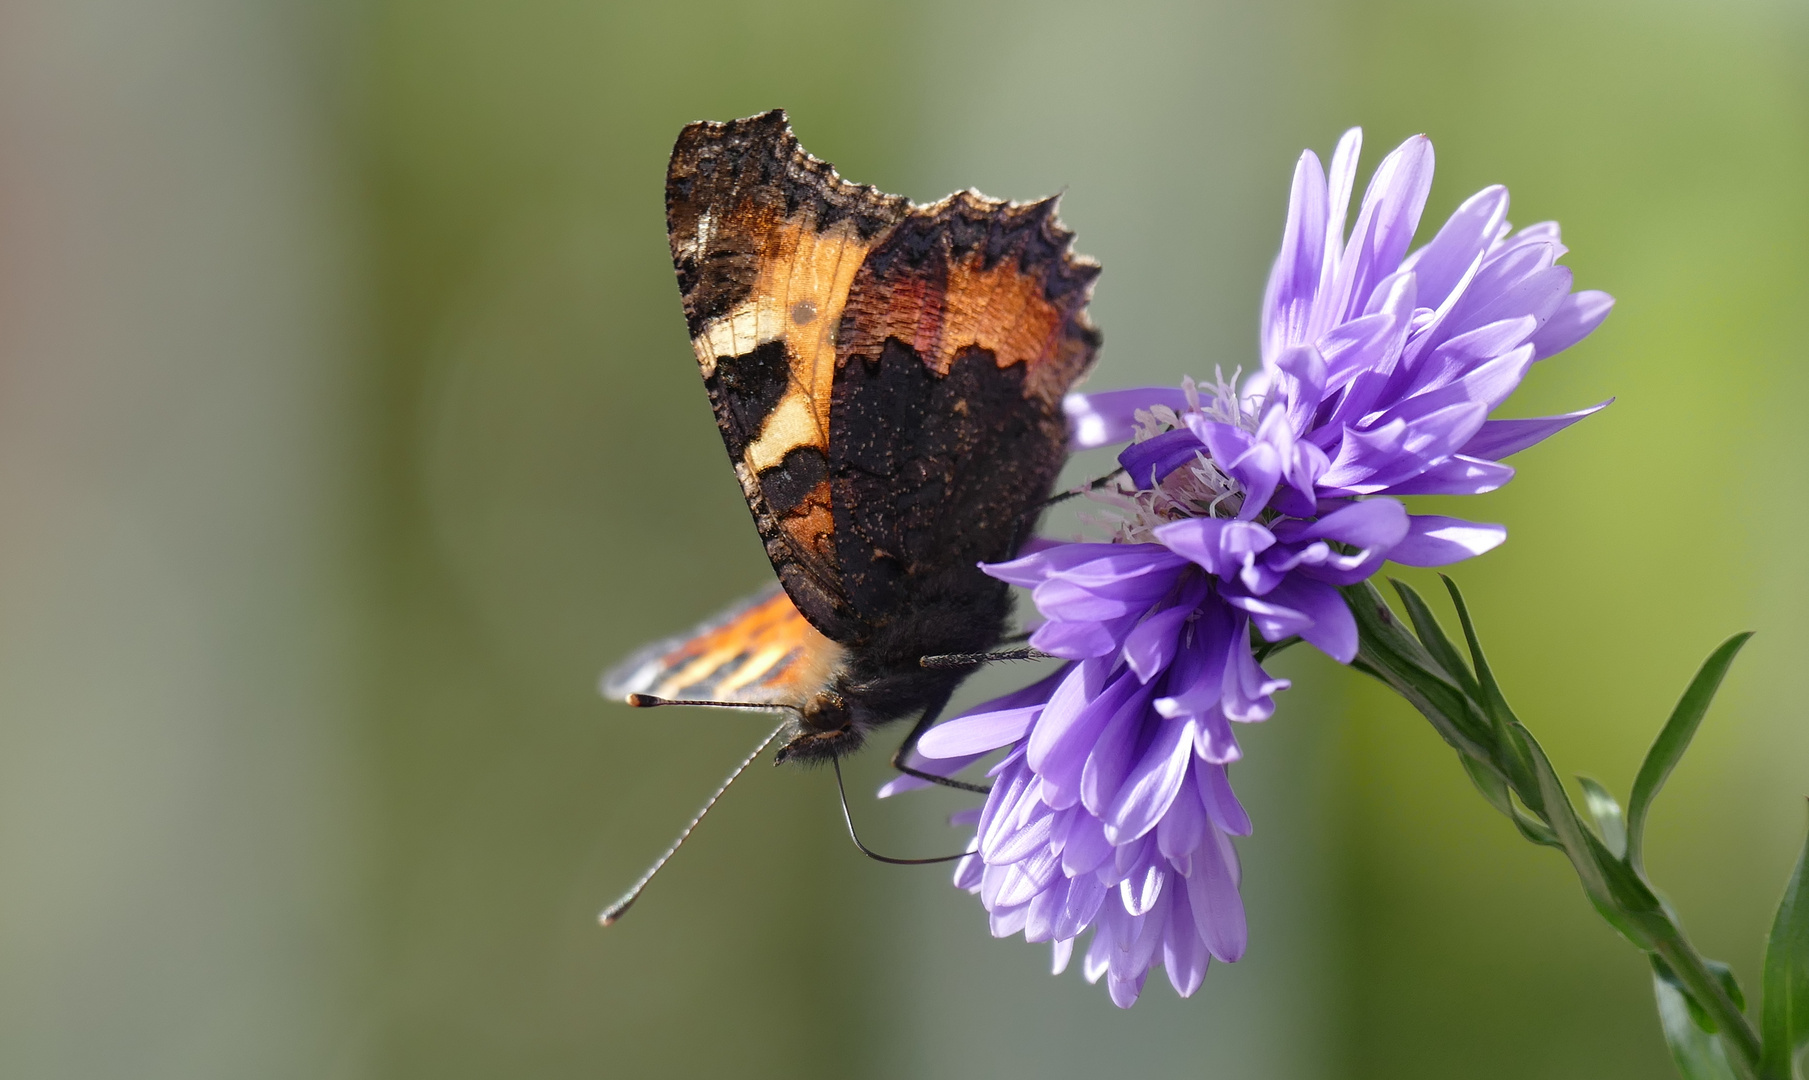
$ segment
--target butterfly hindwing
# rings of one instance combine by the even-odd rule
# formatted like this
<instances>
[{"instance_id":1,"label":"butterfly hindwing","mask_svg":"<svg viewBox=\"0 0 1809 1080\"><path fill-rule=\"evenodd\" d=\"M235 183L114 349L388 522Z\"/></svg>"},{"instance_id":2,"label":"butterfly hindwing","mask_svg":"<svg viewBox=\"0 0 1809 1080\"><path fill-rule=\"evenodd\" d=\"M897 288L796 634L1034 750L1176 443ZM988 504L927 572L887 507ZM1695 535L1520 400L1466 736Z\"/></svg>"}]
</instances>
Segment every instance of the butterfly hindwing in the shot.
<instances>
[{"instance_id":1,"label":"butterfly hindwing","mask_svg":"<svg viewBox=\"0 0 1809 1080\"><path fill-rule=\"evenodd\" d=\"M687 632L647 646L605 674L601 688L607 697L621 701L631 694L730 702L798 704L828 681L841 659L842 649L819 634L776 585L729 608Z\"/></svg>"},{"instance_id":2,"label":"butterfly hindwing","mask_svg":"<svg viewBox=\"0 0 1809 1080\"><path fill-rule=\"evenodd\" d=\"M1004 595L1003 585L981 575L974 564L1013 558L1066 458L1066 428L1060 399L1091 364L1100 339L1083 312L1099 267L1070 253L1070 234L1056 222L1053 199L1025 205L1002 203L967 191L913 211L870 253L855 277L839 330L829 453L838 570L854 607L883 619L922 606L927 595L956 591ZM991 642L932 642L951 651L987 648Z\"/></svg>"}]
</instances>

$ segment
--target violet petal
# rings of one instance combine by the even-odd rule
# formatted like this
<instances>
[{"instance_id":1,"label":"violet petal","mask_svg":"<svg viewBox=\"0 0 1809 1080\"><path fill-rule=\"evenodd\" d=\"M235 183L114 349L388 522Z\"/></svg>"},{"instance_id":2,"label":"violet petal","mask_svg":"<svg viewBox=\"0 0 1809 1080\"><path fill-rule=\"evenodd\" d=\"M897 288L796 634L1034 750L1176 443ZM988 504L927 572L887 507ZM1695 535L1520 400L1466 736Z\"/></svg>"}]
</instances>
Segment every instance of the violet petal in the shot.
<instances>
[{"instance_id":1,"label":"violet petal","mask_svg":"<svg viewBox=\"0 0 1809 1080\"><path fill-rule=\"evenodd\" d=\"M1070 393L1063 399L1063 409L1069 424L1069 450L1075 451L1128 441L1134 436L1134 412L1149 409L1154 405L1163 405L1178 412L1189 408L1185 395L1179 388L1159 386L1089 393Z\"/></svg>"},{"instance_id":2,"label":"violet petal","mask_svg":"<svg viewBox=\"0 0 1809 1080\"><path fill-rule=\"evenodd\" d=\"M1302 341L1314 297L1317 293L1325 251L1327 207L1326 179L1318 157L1310 150L1303 152L1296 165L1281 249L1271 271L1262 306L1263 358L1269 361L1288 345Z\"/></svg>"},{"instance_id":3,"label":"violet petal","mask_svg":"<svg viewBox=\"0 0 1809 1080\"><path fill-rule=\"evenodd\" d=\"M1205 445L1187 428L1178 428L1129 445L1118 456L1118 460L1135 486L1144 489L1154 488L1158 482L1205 451Z\"/></svg>"},{"instance_id":4,"label":"violet petal","mask_svg":"<svg viewBox=\"0 0 1809 1080\"><path fill-rule=\"evenodd\" d=\"M1478 431L1459 451L1466 456L1496 461L1531 447L1582 419L1603 410L1615 400L1611 398L1592 407L1565 414L1540 418L1487 420Z\"/></svg>"},{"instance_id":5,"label":"violet petal","mask_svg":"<svg viewBox=\"0 0 1809 1080\"><path fill-rule=\"evenodd\" d=\"M1500 525L1469 522L1462 519L1435 515L1413 515L1409 536L1390 551L1388 558L1402 565L1427 567L1447 565L1485 553L1506 540L1507 529Z\"/></svg>"},{"instance_id":6,"label":"violet petal","mask_svg":"<svg viewBox=\"0 0 1809 1080\"><path fill-rule=\"evenodd\" d=\"M1208 843L1195 859L1194 875L1188 879L1188 895L1197 928L1211 954L1220 961L1233 962L1241 957L1247 942L1247 929L1244 910L1234 874L1224 857L1224 850L1219 844Z\"/></svg>"},{"instance_id":7,"label":"violet petal","mask_svg":"<svg viewBox=\"0 0 1809 1080\"><path fill-rule=\"evenodd\" d=\"M1143 836L1155 827L1176 800L1192 756L1195 724L1186 717L1171 717L1163 720L1103 815L1109 839L1121 843Z\"/></svg>"},{"instance_id":8,"label":"violet petal","mask_svg":"<svg viewBox=\"0 0 1809 1080\"><path fill-rule=\"evenodd\" d=\"M970 761L976 756L1021 739L1044 708L1041 704L1021 708L968 714L937 725L922 736L918 746L925 757L941 759L968 757Z\"/></svg>"},{"instance_id":9,"label":"violet petal","mask_svg":"<svg viewBox=\"0 0 1809 1080\"><path fill-rule=\"evenodd\" d=\"M1221 832L1236 836L1250 835L1252 831L1251 820L1232 789L1225 766L1196 760L1193 775L1200 799L1208 816Z\"/></svg>"},{"instance_id":10,"label":"violet petal","mask_svg":"<svg viewBox=\"0 0 1809 1080\"><path fill-rule=\"evenodd\" d=\"M1168 978L1179 996L1190 997L1202 984L1210 963L1210 953L1199 936L1186 889L1174 889L1164 933L1163 961Z\"/></svg>"},{"instance_id":11,"label":"violet petal","mask_svg":"<svg viewBox=\"0 0 1809 1080\"><path fill-rule=\"evenodd\" d=\"M1609 315L1615 302L1613 297L1603 291L1583 290L1566 297L1531 340L1535 350L1535 360L1542 360L1572 346L1594 331Z\"/></svg>"}]
</instances>

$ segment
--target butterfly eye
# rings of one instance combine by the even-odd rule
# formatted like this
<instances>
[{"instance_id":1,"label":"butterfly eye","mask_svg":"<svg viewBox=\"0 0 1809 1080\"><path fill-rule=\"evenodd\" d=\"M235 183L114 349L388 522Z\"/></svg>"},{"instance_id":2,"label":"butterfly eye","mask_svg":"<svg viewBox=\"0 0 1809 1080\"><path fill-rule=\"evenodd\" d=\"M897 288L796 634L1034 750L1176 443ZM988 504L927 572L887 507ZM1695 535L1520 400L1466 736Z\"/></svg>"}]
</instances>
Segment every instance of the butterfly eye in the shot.
<instances>
[{"instance_id":1,"label":"butterfly eye","mask_svg":"<svg viewBox=\"0 0 1809 1080\"><path fill-rule=\"evenodd\" d=\"M802 711L802 719L805 727L816 731L837 730L850 724L851 711L847 702L841 695L831 690L825 690L810 700Z\"/></svg>"}]
</instances>

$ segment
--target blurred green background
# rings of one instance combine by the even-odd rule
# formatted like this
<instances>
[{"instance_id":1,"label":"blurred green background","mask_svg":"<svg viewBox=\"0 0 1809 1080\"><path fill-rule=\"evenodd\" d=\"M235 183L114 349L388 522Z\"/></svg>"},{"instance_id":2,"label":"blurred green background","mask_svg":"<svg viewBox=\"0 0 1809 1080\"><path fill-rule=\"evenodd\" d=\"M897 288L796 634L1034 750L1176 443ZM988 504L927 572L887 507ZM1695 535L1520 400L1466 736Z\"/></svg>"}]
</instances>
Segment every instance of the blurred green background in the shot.
<instances>
[{"instance_id":1,"label":"blurred green background","mask_svg":"<svg viewBox=\"0 0 1809 1080\"><path fill-rule=\"evenodd\" d=\"M697 383L664 244L661 178L678 127L786 106L805 145L851 178L926 201L963 186L1018 199L1064 190L1063 216L1105 268L1093 311L1108 341L1093 386L1134 385L1253 362L1256 313L1297 153L1364 124L1368 167L1406 134L1429 132L1442 162L1428 221L1488 182L1509 184L1516 223L1560 218L1579 282L1620 298L1603 331L1536 373L1508 411L1529 416L1619 396L1614 409L1520 458L1521 478L1463 512L1512 525L1508 546L1459 570L1512 698L1561 766L1626 789L1644 747L1699 659L1735 629L1760 630L1653 820L1648 862L1697 941L1755 990L1762 935L1798 844L1809 783L1809 579L1801 544L1809 508L1809 199L1809 9L1793 2L957 2L902 4L412 0L13 0L0 8L0 1076L37 1078L892 1077L1665 1077L1645 966L1594 916L1557 855L1528 847L1475 796L1426 724L1359 676L1303 654L1277 665L1297 682L1235 773L1258 830L1243 846L1252 948L1185 1003L1157 981L1129 1014L1022 942L998 942L944 871L868 864L847 846L825 774L755 768L620 928L592 921L763 729L753 716L634 713L594 696L602 666L770 579ZM940 821L963 800L937 793L858 808L876 846L933 854L957 839ZM864 792L885 772L875 752L854 773ZM969 701L1023 673L976 679Z\"/></svg>"}]
</instances>

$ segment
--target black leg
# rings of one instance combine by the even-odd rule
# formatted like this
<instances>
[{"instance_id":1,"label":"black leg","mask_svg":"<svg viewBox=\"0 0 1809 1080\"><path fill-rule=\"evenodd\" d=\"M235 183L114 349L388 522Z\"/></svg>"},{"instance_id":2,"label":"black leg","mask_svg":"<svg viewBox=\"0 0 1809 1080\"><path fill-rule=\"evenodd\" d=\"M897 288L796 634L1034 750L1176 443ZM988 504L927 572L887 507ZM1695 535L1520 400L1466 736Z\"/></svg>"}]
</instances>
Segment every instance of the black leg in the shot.
<instances>
[{"instance_id":1,"label":"black leg","mask_svg":"<svg viewBox=\"0 0 1809 1080\"><path fill-rule=\"evenodd\" d=\"M920 666L927 668L954 668L978 666L987 663L1005 661L1053 659L1057 657L1033 648L1020 648L1005 651L974 653L944 654L920 657Z\"/></svg>"},{"instance_id":2,"label":"black leg","mask_svg":"<svg viewBox=\"0 0 1809 1080\"><path fill-rule=\"evenodd\" d=\"M898 858L881 855L867 847L860 839L853 823L847 799L838 757L831 757L837 781L841 809L851 840L862 854L877 861L895 865L923 865L947 862L963 858L970 852L961 852L944 856L925 858Z\"/></svg>"},{"instance_id":3,"label":"black leg","mask_svg":"<svg viewBox=\"0 0 1809 1080\"><path fill-rule=\"evenodd\" d=\"M1126 471L1121 467L1106 475L1079 487L1058 494L1053 496L1040 505L1039 509L1046 508L1060 503L1081 494L1100 489L1116 479Z\"/></svg>"},{"instance_id":4,"label":"black leg","mask_svg":"<svg viewBox=\"0 0 1809 1080\"><path fill-rule=\"evenodd\" d=\"M990 794L991 787L934 775L907 765L905 761L923 734L939 717L948 700L946 695L942 700L934 703L924 711L891 759L892 767L906 775L935 784L980 794Z\"/></svg>"}]
</instances>

